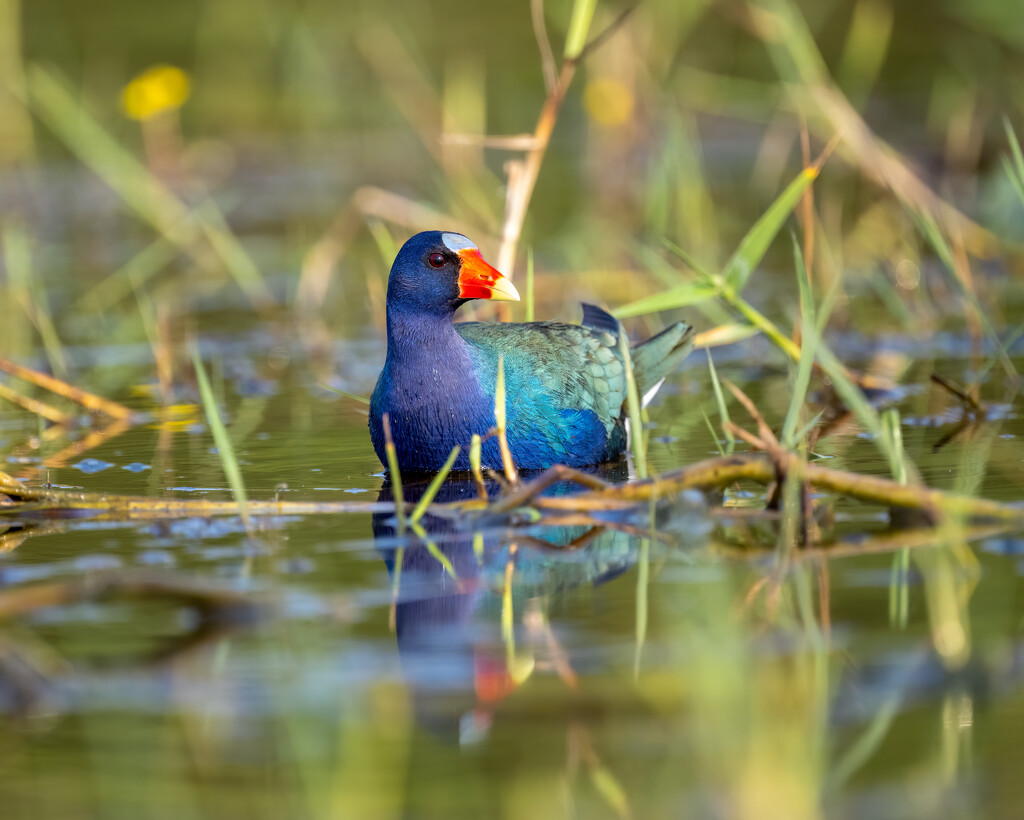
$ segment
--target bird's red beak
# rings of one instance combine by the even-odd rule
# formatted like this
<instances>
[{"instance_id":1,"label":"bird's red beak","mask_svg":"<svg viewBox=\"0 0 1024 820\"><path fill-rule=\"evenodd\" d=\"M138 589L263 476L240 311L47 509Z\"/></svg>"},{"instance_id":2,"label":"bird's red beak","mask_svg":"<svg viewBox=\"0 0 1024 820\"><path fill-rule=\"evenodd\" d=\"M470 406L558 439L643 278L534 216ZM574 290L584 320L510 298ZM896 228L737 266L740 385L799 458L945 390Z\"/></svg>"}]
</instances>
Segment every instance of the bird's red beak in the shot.
<instances>
[{"instance_id":1,"label":"bird's red beak","mask_svg":"<svg viewBox=\"0 0 1024 820\"><path fill-rule=\"evenodd\" d=\"M457 251L462 263L458 279L460 299L486 299L498 301L520 301L520 296L513 284L496 269L483 259L478 249L467 248Z\"/></svg>"}]
</instances>

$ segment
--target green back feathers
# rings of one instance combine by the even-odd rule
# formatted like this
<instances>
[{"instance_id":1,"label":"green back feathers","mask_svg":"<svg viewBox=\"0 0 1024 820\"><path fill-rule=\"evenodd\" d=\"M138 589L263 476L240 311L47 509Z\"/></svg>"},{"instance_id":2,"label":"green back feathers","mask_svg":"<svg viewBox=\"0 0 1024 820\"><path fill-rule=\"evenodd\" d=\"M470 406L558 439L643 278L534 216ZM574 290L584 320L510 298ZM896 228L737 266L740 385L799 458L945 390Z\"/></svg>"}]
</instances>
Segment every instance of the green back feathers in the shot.
<instances>
[{"instance_id":1,"label":"green back feathers","mask_svg":"<svg viewBox=\"0 0 1024 820\"><path fill-rule=\"evenodd\" d=\"M599 307L583 303L583 324L573 325L556 322L538 322L527 324L500 324L464 323L455 325L459 334L472 344L486 350L495 364L499 353L504 354L507 374L515 373L510 383L509 401L530 400L531 381L553 400L553 409L593 409L609 430L620 418L625 394L624 369L618 345L620 325L617 319ZM678 323L630 349L639 393L644 396L680 364L692 347L692 328L683 323ZM483 389L490 388L490 373L477 373Z\"/></svg>"}]
</instances>

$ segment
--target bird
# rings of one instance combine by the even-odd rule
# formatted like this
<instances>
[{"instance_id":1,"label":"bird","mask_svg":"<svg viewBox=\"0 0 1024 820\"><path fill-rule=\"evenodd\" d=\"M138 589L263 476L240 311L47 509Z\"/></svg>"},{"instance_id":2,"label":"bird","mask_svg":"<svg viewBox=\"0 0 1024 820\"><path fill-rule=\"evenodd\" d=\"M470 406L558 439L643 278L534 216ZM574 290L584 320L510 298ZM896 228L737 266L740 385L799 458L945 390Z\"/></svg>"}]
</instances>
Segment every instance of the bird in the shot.
<instances>
[{"instance_id":1,"label":"bird","mask_svg":"<svg viewBox=\"0 0 1024 820\"><path fill-rule=\"evenodd\" d=\"M626 369L620 345L621 324L600 307L583 303L582 325L545 321L522 323L453 322L456 311L469 300L520 301L513 283L483 259L479 248L462 233L434 230L418 233L406 241L395 258L389 276L386 300L387 349L385 362L371 397L369 413L370 438L378 458L387 466L384 419L387 415L399 472L435 472L442 468L455 445L461 448L451 468L469 470L469 446L474 435L482 437L481 464L496 470L503 468L497 437L487 435L496 427L495 403L499 358L503 360L506 397L506 435L514 465L521 470L543 469L558 464L581 468L617 459L626 450ZM648 403L668 374L678 366L692 347L692 329L682 321L631 347L630 356L638 391Z\"/></svg>"}]
</instances>

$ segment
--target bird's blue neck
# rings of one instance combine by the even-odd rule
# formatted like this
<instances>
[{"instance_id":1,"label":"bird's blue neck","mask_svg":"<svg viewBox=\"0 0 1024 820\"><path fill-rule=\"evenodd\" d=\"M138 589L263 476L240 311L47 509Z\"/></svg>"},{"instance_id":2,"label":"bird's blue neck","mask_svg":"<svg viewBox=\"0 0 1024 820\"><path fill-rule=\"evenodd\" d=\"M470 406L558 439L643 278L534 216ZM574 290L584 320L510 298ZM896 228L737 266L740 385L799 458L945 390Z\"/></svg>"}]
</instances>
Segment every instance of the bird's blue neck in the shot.
<instances>
[{"instance_id":1,"label":"bird's blue neck","mask_svg":"<svg viewBox=\"0 0 1024 820\"><path fill-rule=\"evenodd\" d=\"M387 310L387 359L371 400L370 425L372 438L379 457L385 460L382 415L388 413L400 464L406 469L435 470L456 444L464 449L455 464L455 469L468 469L467 448L474 434L484 435L494 425L493 398L480 390L473 350L454 328L451 311L442 316L392 307ZM495 451L492 463L500 463Z\"/></svg>"},{"instance_id":2,"label":"bird's blue neck","mask_svg":"<svg viewBox=\"0 0 1024 820\"><path fill-rule=\"evenodd\" d=\"M457 366L467 359L465 343L455 330L453 323L454 311L426 312L419 310L414 311L390 304L387 309L387 360L389 364L408 366L412 362L428 360L436 367L450 362Z\"/></svg>"}]
</instances>

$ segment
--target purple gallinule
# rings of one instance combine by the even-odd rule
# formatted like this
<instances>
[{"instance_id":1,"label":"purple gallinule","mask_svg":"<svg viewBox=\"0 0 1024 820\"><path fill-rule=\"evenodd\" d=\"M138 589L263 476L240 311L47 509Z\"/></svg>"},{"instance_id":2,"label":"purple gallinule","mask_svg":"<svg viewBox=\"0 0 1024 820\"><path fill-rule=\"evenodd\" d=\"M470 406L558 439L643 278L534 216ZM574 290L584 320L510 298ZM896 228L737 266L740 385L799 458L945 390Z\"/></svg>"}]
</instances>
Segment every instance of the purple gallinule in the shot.
<instances>
[{"instance_id":1,"label":"purple gallinule","mask_svg":"<svg viewBox=\"0 0 1024 820\"><path fill-rule=\"evenodd\" d=\"M620 329L617 319L598 307L584 304L582 325L553 322L511 323L452 322L456 310L470 299L520 300L513 283L482 259L479 249L464 235L431 230L411 237L399 251L390 273L387 294L387 358L371 398L369 421L371 438L378 457L386 464L382 416L387 413L401 471L432 471L441 468L455 444L463 447L453 468L468 469L468 448L473 434L485 435L495 426L494 401L499 356L503 356L507 400L506 429L513 460L519 469L544 468L556 463L583 467L620 457L625 448L625 371L618 340ZM638 390L648 398L689 352L691 329L680 322L630 349ZM499 470L502 458L493 436L482 444L482 463Z\"/></svg>"}]
</instances>

